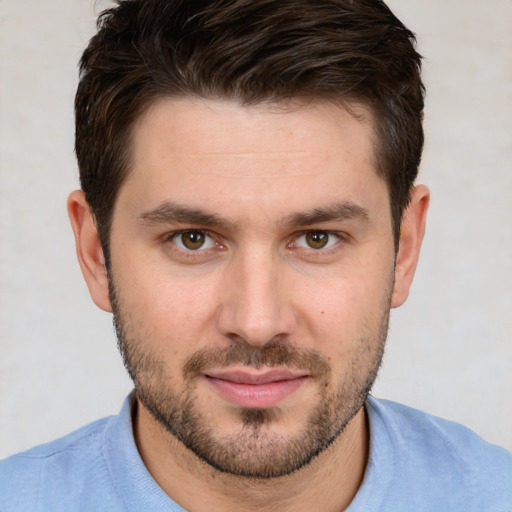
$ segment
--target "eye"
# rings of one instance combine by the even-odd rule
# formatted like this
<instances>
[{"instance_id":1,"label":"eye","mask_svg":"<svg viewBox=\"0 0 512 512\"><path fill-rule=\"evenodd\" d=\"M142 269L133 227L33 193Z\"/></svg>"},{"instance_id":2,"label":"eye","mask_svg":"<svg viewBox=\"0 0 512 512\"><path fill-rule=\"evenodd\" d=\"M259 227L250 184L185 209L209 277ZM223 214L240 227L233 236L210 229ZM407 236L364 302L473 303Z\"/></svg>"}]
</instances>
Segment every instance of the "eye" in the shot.
<instances>
[{"instance_id":1,"label":"eye","mask_svg":"<svg viewBox=\"0 0 512 512\"><path fill-rule=\"evenodd\" d=\"M170 238L171 242L181 249L187 251L194 251L210 249L215 246L215 241L206 232L199 230L187 230L176 233Z\"/></svg>"},{"instance_id":2,"label":"eye","mask_svg":"<svg viewBox=\"0 0 512 512\"><path fill-rule=\"evenodd\" d=\"M309 231L297 237L297 238L294 244L297 247L319 250L329 248L336 244L340 240L340 236L330 232L324 231Z\"/></svg>"}]
</instances>

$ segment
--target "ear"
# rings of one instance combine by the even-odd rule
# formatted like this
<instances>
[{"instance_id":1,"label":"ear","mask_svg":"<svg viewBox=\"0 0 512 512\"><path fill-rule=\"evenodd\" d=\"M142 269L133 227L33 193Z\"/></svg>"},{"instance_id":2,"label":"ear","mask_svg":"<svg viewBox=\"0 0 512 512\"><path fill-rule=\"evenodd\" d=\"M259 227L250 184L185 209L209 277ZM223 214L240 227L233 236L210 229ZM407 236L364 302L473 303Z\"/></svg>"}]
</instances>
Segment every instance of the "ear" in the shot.
<instances>
[{"instance_id":1,"label":"ear","mask_svg":"<svg viewBox=\"0 0 512 512\"><path fill-rule=\"evenodd\" d=\"M393 308L401 306L407 299L416 268L425 231L426 217L429 203L430 195L428 188L422 185L418 185L412 190L410 202L403 215L400 236L398 252L395 265L395 280L391 304Z\"/></svg>"},{"instance_id":2,"label":"ear","mask_svg":"<svg viewBox=\"0 0 512 512\"><path fill-rule=\"evenodd\" d=\"M77 256L80 266L91 296L96 305L100 308L108 312L112 312L109 296L107 270L105 266L105 259L94 217L89 205L86 200L84 194L80 189L71 193L68 199L67 204L68 213L75 238Z\"/></svg>"}]
</instances>

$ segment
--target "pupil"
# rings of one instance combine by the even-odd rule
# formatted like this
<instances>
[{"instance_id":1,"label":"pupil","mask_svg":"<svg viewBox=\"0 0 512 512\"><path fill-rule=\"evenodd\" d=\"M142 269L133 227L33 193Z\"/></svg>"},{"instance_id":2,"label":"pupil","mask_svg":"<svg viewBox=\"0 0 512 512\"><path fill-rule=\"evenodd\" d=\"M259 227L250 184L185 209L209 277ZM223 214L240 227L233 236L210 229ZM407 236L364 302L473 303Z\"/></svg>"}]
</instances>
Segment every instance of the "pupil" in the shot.
<instances>
[{"instance_id":1,"label":"pupil","mask_svg":"<svg viewBox=\"0 0 512 512\"><path fill-rule=\"evenodd\" d=\"M187 232L182 234L182 239L183 243L187 248L192 249L199 249L204 243L204 237L203 233L199 232Z\"/></svg>"},{"instance_id":2,"label":"pupil","mask_svg":"<svg viewBox=\"0 0 512 512\"><path fill-rule=\"evenodd\" d=\"M325 247L328 241L328 236L326 233L318 232L311 232L306 235L307 242L310 247L317 249Z\"/></svg>"}]
</instances>

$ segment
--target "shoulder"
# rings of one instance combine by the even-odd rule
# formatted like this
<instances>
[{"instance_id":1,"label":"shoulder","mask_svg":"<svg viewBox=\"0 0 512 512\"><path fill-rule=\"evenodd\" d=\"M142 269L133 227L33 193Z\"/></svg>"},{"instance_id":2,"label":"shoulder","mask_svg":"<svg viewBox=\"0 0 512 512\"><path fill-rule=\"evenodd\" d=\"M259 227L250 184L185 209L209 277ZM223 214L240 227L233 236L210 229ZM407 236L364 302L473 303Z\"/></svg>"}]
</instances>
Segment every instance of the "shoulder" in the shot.
<instances>
[{"instance_id":1,"label":"shoulder","mask_svg":"<svg viewBox=\"0 0 512 512\"><path fill-rule=\"evenodd\" d=\"M109 418L103 418L82 427L77 430L51 442L36 446L26 451L22 452L0 461L0 467L7 463L14 462L18 460L41 460L58 456L77 449L85 443L88 443L98 437L104 430Z\"/></svg>"},{"instance_id":2,"label":"shoulder","mask_svg":"<svg viewBox=\"0 0 512 512\"><path fill-rule=\"evenodd\" d=\"M74 432L52 442L38 446L0 461L0 502L3 511L17 510L40 510L42 500L48 499L52 502L59 503L72 489L76 491L88 485L87 481L93 475L98 478L106 478L107 467L103 460L102 437L112 418L104 418L85 426ZM44 489L45 498L41 498L40 489Z\"/></svg>"},{"instance_id":3,"label":"shoulder","mask_svg":"<svg viewBox=\"0 0 512 512\"><path fill-rule=\"evenodd\" d=\"M368 405L371 427L382 445L384 438L392 449L398 484L423 487L423 492L430 487L429 494L446 500L449 492L449 501L465 502L467 508L453 508L453 510L509 510L512 505L512 454L504 449L486 442L471 430L461 425L391 401L369 398Z\"/></svg>"},{"instance_id":4,"label":"shoulder","mask_svg":"<svg viewBox=\"0 0 512 512\"><path fill-rule=\"evenodd\" d=\"M54 441L36 446L30 449L7 458L0 461L0 471L4 471L4 468L13 465L37 464L38 462L43 463L51 462L67 456L71 453L77 454L86 445L90 448L94 446L104 430L110 418L103 418L87 425L65 436Z\"/></svg>"},{"instance_id":5,"label":"shoulder","mask_svg":"<svg viewBox=\"0 0 512 512\"><path fill-rule=\"evenodd\" d=\"M479 463L485 460L490 460L502 464L510 469L512 462L512 453L502 448L485 441L470 429L458 423L438 417L393 401L370 398L368 407L373 410L373 414L377 414L388 427L404 441L408 440L410 445L416 446L420 449L428 448L425 456L429 454L431 449L447 451L447 455L451 456L456 461L462 464L472 464Z\"/></svg>"}]
</instances>

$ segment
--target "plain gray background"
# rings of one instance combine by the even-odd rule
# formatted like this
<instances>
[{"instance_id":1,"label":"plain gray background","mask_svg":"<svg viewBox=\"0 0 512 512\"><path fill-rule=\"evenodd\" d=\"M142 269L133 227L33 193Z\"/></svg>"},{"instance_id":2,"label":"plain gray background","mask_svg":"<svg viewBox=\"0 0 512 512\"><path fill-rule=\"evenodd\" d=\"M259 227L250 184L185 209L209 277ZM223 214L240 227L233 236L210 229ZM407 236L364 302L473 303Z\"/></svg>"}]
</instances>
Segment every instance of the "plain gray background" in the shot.
<instances>
[{"instance_id":1,"label":"plain gray background","mask_svg":"<svg viewBox=\"0 0 512 512\"><path fill-rule=\"evenodd\" d=\"M431 187L432 202L426 239L415 283L408 304L393 313L385 363L373 394L390 398L466 424L488 440L512 448L512 205L512 0L390 0L389 5L418 36L420 52L425 56L425 79L428 89L426 119L426 149L419 181ZM96 309L89 298L77 265L65 208L66 194L79 185L74 157L72 103L77 80L77 60L93 31L95 17L108 3L85 0L0 0L0 457L54 438L102 416L117 413L131 387L117 352L110 316Z\"/></svg>"}]
</instances>

